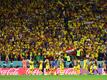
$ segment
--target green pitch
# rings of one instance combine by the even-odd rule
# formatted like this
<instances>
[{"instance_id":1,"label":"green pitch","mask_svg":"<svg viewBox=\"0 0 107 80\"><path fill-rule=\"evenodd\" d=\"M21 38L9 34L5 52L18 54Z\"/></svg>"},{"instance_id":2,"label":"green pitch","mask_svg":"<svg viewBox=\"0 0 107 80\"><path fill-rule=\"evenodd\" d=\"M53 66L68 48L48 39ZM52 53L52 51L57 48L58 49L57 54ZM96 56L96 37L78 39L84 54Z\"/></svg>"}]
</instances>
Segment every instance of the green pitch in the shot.
<instances>
[{"instance_id":1,"label":"green pitch","mask_svg":"<svg viewBox=\"0 0 107 80\"><path fill-rule=\"evenodd\" d=\"M25 75L21 76L0 76L0 80L107 80L107 75L42 75L38 76L32 75Z\"/></svg>"}]
</instances>

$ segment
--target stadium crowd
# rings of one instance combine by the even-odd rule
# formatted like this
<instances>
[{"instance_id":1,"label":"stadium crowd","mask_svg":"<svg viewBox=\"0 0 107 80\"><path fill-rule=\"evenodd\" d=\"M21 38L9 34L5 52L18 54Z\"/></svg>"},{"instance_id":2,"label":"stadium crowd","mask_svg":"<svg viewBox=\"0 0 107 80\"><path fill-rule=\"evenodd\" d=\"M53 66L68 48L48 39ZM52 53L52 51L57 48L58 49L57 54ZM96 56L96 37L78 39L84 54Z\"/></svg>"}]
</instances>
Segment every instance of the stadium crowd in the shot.
<instances>
[{"instance_id":1,"label":"stadium crowd","mask_svg":"<svg viewBox=\"0 0 107 80\"><path fill-rule=\"evenodd\" d=\"M61 58L65 61L72 61L77 59L82 60L86 58L89 59L95 59L99 61L106 60L107 60L107 5L104 0L75 0L77 1L71 0L3 0L1 1L0 2L0 60L3 61L20 61L24 58L29 59L32 57L38 64L39 61L48 59L50 61L58 60L60 56Z\"/></svg>"}]
</instances>

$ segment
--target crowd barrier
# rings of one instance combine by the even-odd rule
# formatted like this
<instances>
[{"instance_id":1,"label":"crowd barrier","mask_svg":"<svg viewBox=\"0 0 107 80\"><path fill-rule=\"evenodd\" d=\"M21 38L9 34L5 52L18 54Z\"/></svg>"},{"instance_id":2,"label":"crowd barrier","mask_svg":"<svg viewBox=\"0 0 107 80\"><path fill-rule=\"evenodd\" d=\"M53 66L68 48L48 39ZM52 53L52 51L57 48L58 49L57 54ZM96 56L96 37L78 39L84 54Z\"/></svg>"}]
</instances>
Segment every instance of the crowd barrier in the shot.
<instances>
[{"instance_id":1,"label":"crowd barrier","mask_svg":"<svg viewBox=\"0 0 107 80\"><path fill-rule=\"evenodd\" d=\"M13 61L13 63L10 62L9 60L6 64L5 61L0 61L0 67L3 67L3 65L4 65L9 68L12 65L14 67L18 66L18 67L22 67L22 61ZM66 68L72 68L70 67L70 64L74 63L72 61L69 62L65 61L64 64ZM104 61L97 61L98 66L100 64L101 67L103 65ZM83 61L80 61L80 64L82 68L84 63ZM34 65L36 69L39 66L36 64ZM52 62L52 61L51 61ZM4 63L5 63L5 64Z\"/></svg>"},{"instance_id":2,"label":"crowd barrier","mask_svg":"<svg viewBox=\"0 0 107 80\"><path fill-rule=\"evenodd\" d=\"M30 72L29 68L25 69L21 68L0 68L0 75L29 75L30 73ZM84 74L88 74L90 73L86 70L80 69L80 71L78 71L72 68L65 68L64 71L64 73L62 74L67 75L77 75ZM61 70L58 68L55 70L46 71L44 68L44 75L56 74L57 76L59 74L60 76ZM95 72L92 74L101 74L102 75L107 74L104 70L103 68L99 68L98 71L99 72ZM37 68L35 68L32 74L35 75L40 75L43 73Z\"/></svg>"}]
</instances>

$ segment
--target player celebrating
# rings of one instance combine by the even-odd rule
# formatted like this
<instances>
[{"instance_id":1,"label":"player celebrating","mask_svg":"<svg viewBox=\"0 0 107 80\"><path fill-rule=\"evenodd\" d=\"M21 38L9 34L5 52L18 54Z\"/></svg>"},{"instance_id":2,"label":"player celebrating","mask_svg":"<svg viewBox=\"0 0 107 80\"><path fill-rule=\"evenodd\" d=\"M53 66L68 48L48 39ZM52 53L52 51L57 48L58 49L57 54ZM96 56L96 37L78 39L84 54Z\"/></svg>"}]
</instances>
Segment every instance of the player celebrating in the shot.
<instances>
[{"instance_id":1,"label":"player celebrating","mask_svg":"<svg viewBox=\"0 0 107 80\"><path fill-rule=\"evenodd\" d=\"M90 74L93 74L93 66L91 62L90 65L90 71L89 69Z\"/></svg>"},{"instance_id":2,"label":"player celebrating","mask_svg":"<svg viewBox=\"0 0 107 80\"><path fill-rule=\"evenodd\" d=\"M78 60L76 69L78 74L80 74L80 60Z\"/></svg>"},{"instance_id":3,"label":"player celebrating","mask_svg":"<svg viewBox=\"0 0 107 80\"><path fill-rule=\"evenodd\" d=\"M63 58L59 58L60 66L60 74L63 75L64 73L64 62Z\"/></svg>"},{"instance_id":4,"label":"player celebrating","mask_svg":"<svg viewBox=\"0 0 107 80\"><path fill-rule=\"evenodd\" d=\"M58 66L57 61L57 60L58 59L54 58L55 59L52 63L51 66L52 66L51 70L51 74L52 74L56 75L56 71Z\"/></svg>"},{"instance_id":5,"label":"player celebrating","mask_svg":"<svg viewBox=\"0 0 107 80\"><path fill-rule=\"evenodd\" d=\"M45 62L46 72L48 72L49 74L50 70L50 63L48 59L46 59Z\"/></svg>"},{"instance_id":6,"label":"player celebrating","mask_svg":"<svg viewBox=\"0 0 107 80\"><path fill-rule=\"evenodd\" d=\"M88 70L88 64L86 63L88 63L87 59L84 59L83 69Z\"/></svg>"},{"instance_id":7,"label":"player celebrating","mask_svg":"<svg viewBox=\"0 0 107 80\"><path fill-rule=\"evenodd\" d=\"M42 73L43 66L43 62L42 59L39 63L39 69Z\"/></svg>"},{"instance_id":8,"label":"player celebrating","mask_svg":"<svg viewBox=\"0 0 107 80\"><path fill-rule=\"evenodd\" d=\"M34 70L34 62L32 58L31 59L29 62L30 66L30 74L32 74Z\"/></svg>"},{"instance_id":9,"label":"player celebrating","mask_svg":"<svg viewBox=\"0 0 107 80\"><path fill-rule=\"evenodd\" d=\"M75 64L73 68L74 68L74 71L75 69L77 73L80 74L80 60L78 60L76 64Z\"/></svg>"},{"instance_id":10,"label":"player celebrating","mask_svg":"<svg viewBox=\"0 0 107 80\"><path fill-rule=\"evenodd\" d=\"M98 73L97 66L97 64L93 64L93 71L95 74Z\"/></svg>"}]
</instances>

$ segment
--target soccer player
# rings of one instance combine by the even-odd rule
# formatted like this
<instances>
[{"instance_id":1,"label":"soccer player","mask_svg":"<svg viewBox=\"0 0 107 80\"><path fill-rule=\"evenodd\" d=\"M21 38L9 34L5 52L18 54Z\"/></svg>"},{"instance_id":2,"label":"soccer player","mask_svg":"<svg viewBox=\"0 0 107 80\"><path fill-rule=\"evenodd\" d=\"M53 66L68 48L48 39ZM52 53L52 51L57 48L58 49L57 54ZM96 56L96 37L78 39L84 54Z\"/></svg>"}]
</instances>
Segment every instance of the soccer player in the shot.
<instances>
[{"instance_id":1,"label":"soccer player","mask_svg":"<svg viewBox=\"0 0 107 80\"><path fill-rule=\"evenodd\" d=\"M93 64L93 71L94 73L98 73L97 66L97 64Z\"/></svg>"},{"instance_id":2,"label":"soccer player","mask_svg":"<svg viewBox=\"0 0 107 80\"><path fill-rule=\"evenodd\" d=\"M90 74L93 74L93 65L94 64L90 63Z\"/></svg>"},{"instance_id":3,"label":"soccer player","mask_svg":"<svg viewBox=\"0 0 107 80\"><path fill-rule=\"evenodd\" d=\"M46 66L45 64L46 68L46 71L49 75L50 69L50 63L48 59L46 59L45 62Z\"/></svg>"},{"instance_id":4,"label":"soccer player","mask_svg":"<svg viewBox=\"0 0 107 80\"><path fill-rule=\"evenodd\" d=\"M30 66L30 74L32 74L34 70L34 62L32 58L31 59L29 62Z\"/></svg>"},{"instance_id":5,"label":"soccer player","mask_svg":"<svg viewBox=\"0 0 107 80\"><path fill-rule=\"evenodd\" d=\"M60 74L63 75L64 73L64 62L63 58L59 58L59 61L60 65L59 63L60 67Z\"/></svg>"},{"instance_id":6,"label":"soccer player","mask_svg":"<svg viewBox=\"0 0 107 80\"><path fill-rule=\"evenodd\" d=\"M43 67L43 61L41 61L43 60L39 61L39 70L42 71Z\"/></svg>"},{"instance_id":7,"label":"soccer player","mask_svg":"<svg viewBox=\"0 0 107 80\"><path fill-rule=\"evenodd\" d=\"M51 74L57 75L56 74L56 70L58 66L56 57L54 61L53 60L51 66L52 66L51 70Z\"/></svg>"},{"instance_id":8,"label":"soccer player","mask_svg":"<svg viewBox=\"0 0 107 80\"><path fill-rule=\"evenodd\" d=\"M76 73L80 74L80 61L78 61L76 65L75 64L74 69L78 72Z\"/></svg>"},{"instance_id":9,"label":"soccer player","mask_svg":"<svg viewBox=\"0 0 107 80\"><path fill-rule=\"evenodd\" d=\"M84 59L83 63L84 61L83 68L83 69L88 70L88 64L87 66L88 61L89 60L85 59Z\"/></svg>"},{"instance_id":10,"label":"soccer player","mask_svg":"<svg viewBox=\"0 0 107 80\"><path fill-rule=\"evenodd\" d=\"M27 65L27 60L26 62L25 58L23 58L22 63L24 71L24 75L26 73Z\"/></svg>"},{"instance_id":11,"label":"soccer player","mask_svg":"<svg viewBox=\"0 0 107 80\"><path fill-rule=\"evenodd\" d=\"M77 64L77 73L80 74L80 66L81 68L80 63L80 59Z\"/></svg>"}]
</instances>

